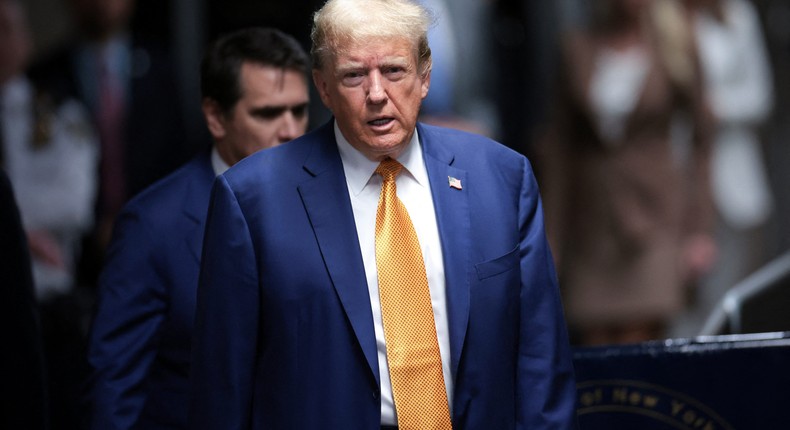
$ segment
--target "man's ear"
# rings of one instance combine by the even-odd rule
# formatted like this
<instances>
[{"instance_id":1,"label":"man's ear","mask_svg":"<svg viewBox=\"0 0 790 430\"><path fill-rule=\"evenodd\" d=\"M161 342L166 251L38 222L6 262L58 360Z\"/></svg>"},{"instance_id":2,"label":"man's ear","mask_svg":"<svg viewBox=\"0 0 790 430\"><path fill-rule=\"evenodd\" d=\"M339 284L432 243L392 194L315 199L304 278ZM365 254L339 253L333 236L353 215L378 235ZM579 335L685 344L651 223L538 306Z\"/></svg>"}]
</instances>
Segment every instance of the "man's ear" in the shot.
<instances>
[{"instance_id":1,"label":"man's ear","mask_svg":"<svg viewBox=\"0 0 790 430\"><path fill-rule=\"evenodd\" d=\"M420 73L421 87L421 98L424 99L427 97L429 91L431 78L432 64L432 58L428 57L423 63L418 63L418 73Z\"/></svg>"},{"instance_id":2,"label":"man's ear","mask_svg":"<svg viewBox=\"0 0 790 430\"><path fill-rule=\"evenodd\" d=\"M429 91L431 76L431 72L432 71L428 70L425 75L421 80L422 80L421 87L421 96L424 100L427 96Z\"/></svg>"},{"instance_id":3,"label":"man's ear","mask_svg":"<svg viewBox=\"0 0 790 430\"><path fill-rule=\"evenodd\" d=\"M331 106L328 88L328 84L324 77L323 72L317 69L313 69L312 73L314 84L323 103L331 112Z\"/></svg>"},{"instance_id":4,"label":"man's ear","mask_svg":"<svg viewBox=\"0 0 790 430\"><path fill-rule=\"evenodd\" d=\"M202 111L207 124L207 126L214 140L221 140L226 135L225 124L226 119L223 112L218 103L214 100L206 97L202 102Z\"/></svg>"}]
</instances>

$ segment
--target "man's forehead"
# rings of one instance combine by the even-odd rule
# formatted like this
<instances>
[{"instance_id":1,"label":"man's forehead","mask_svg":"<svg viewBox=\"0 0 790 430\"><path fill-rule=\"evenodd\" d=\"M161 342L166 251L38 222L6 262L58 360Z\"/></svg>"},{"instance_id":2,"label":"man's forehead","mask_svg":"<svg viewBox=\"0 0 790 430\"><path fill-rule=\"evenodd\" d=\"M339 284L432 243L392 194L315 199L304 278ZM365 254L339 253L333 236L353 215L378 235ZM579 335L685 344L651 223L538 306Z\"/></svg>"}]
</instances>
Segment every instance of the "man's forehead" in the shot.
<instances>
[{"instance_id":1,"label":"man's forehead","mask_svg":"<svg viewBox=\"0 0 790 430\"><path fill-rule=\"evenodd\" d=\"M364 66L379 65L401 65L405 66L410 64L413 56L406 54L408 55L380 55L365 57L339 57L336 63L336 67L339 69L355 68Z\"/></svg>"},{"instance_id":2,"label":"man's forehead","mask_svg":"<svg viewBox=\"0 0 790 430\"><path fill-rule=\"evenodd\" d=\"M335 55L335 62L337 67L343 67L347 65L352 65L366 64L372 61L383 63L409 63L416 59L416 48L409 39L401 37L402 38L385 38L371 39L359 42L349 41L345 43L338 44Z\"/></svg>"}]
</instances>

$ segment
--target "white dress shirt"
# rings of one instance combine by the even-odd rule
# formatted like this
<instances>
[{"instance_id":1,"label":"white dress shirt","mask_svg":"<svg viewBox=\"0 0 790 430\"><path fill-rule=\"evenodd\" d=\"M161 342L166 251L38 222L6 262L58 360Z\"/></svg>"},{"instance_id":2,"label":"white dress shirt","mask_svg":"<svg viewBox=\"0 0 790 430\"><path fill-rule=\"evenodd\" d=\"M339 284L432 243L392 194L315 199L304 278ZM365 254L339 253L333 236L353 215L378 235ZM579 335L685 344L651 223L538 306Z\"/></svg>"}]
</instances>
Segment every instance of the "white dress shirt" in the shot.
<instances>
[{"instance_id":1,"label":"white dress shirt","mask_svg":"<svg viewBox=\"0 0 790 430\"><path fill-rule=\"evenodd\" d=\"M214 146L213 144L211 152L211 160L212 168L216 176L220 175L231 167L221 158L215 144Z\"/></svg>"},{"instance_id":2,"label":"white dress shirt","mask_svg":"<svg viewBox=\"0 0 790 430\"><path fill-rule=\"evenodd\" d=\"M444 272L441 245L430 186L416 129L411 142L397 160L405 167L396 179L398 196L407 208L420 243L426 270L434 315L446 389L450 408L452 404L452 383L450 369L450 349ZM346 140L335 123L335 134L344 169L367 279L376 339L381 387L381 424L386 425L396 425L396 418L386 353L385 340L382 322L375 254L375 224L377 209L383 178L374 172L379 163L369 160Z\"/></svg>"}]
</instances>

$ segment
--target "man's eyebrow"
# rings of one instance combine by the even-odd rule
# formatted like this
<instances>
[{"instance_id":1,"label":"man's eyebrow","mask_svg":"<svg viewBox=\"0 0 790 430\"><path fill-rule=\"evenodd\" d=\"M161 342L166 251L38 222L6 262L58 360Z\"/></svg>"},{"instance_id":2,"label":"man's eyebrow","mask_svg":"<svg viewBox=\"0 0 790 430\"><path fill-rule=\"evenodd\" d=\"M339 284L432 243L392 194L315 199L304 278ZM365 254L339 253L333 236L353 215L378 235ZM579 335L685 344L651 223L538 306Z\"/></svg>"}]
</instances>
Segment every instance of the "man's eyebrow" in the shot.
<instances>
[{"instance_id":1,"label":"man's eyebrow","mask_svg":"<svg viewBox=\"0 0 790 430\"><path fill-rule=\"evenodd\" d=\"M268 118L272 118L280 115L287 110L296 111L305 109L308 105L308 102L306 102L293 105L283 105L265 106L251 109L250 112L251 114Z\"/></svg>"},{"instance_id":2,"label":"man's eyebrow","mask_svg":"<svg viewBox=\"0 0 790 430\"><path fill-rule=\"evenodd\" d=\"M347 62L342 64L338 64L336 68L340 73L355 70L364 69L365 65L361 62Z\"/></svg>"},{"instance_id":3,"label":"man's eyebrow","mask_svg":"<svg viewBox=\"0 0 790 430\"><path fill-rule=\"evenodd\" d=\"M389 57L381 60L380 65L387 66L408 66L410 62L408 58L402 57Z\"/></svg>"}]
</instances>

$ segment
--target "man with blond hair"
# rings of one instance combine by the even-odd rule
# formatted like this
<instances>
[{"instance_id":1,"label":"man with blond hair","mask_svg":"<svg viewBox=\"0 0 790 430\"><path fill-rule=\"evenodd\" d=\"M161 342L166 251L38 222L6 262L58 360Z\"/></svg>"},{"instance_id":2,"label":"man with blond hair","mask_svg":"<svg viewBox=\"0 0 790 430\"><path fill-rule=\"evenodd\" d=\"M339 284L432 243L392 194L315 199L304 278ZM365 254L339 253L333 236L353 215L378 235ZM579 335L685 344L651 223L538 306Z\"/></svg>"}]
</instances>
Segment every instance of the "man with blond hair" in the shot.
<instances>
[{"instance_id":1,"label":"man with blond hair","mask_svg":"<svg viewBox=\"0 0 790 430\"><path fill-rule=\"evenodd\" d=\"M292 142L242 160L215 181L204 241L193 349L191 429L568 429L574 427L575 389L571 358L552 259L545 238L540 197L527 159L482 136L417 123L417 115L430 86L431 54L426 35L432 17L423 7L406 0L330 0L313 16L313 78L321 99L334 115L328 124Z\"/></svg>"}]
</instances>

